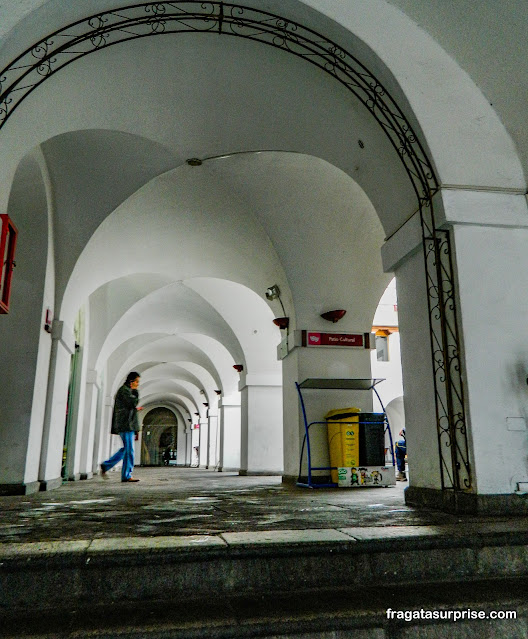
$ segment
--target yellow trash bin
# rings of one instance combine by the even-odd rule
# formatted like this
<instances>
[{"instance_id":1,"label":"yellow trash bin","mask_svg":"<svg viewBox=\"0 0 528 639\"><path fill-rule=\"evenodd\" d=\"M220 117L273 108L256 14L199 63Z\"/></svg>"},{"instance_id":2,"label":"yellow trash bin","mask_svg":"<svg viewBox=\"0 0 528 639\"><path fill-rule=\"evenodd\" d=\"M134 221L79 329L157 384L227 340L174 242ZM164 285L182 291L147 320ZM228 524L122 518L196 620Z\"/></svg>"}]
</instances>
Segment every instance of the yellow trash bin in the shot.
<instances>
[{"instance_id":1,"label":"yellow trash bin","mask_svg":"<svg viewBox=\"0 0 528 639\"><path fill-rule=\"evenodd\" d=\"M337 467L358 467L359 463L359 417L360 409L355 407L334 409L326 413L324 417L328 424L328 434L330 465ZM338 483L338 475L337 470L331 470L332 482Z\"/></svg>"}]
</instances>

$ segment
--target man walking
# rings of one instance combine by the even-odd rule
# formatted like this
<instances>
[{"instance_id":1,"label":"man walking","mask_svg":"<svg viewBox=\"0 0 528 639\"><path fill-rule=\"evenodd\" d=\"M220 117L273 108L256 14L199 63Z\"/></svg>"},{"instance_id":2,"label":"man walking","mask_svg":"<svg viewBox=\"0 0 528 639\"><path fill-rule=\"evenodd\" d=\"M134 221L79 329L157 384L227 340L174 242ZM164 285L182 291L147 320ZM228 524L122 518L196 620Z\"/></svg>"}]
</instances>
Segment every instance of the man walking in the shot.
<instances>
[{"instance_id":1,"label":"man walking","mask_svg":"<svg viewBox=\"0 0 528 639\"><path fill-rule=\"evenodd\" d=\"M135 435L140 429L137 412L143 408L137 406L139 400L138 389L140 375L136 372L130 372L125 382L117 392L113 409L111 433L117 434L122 438L123 446L113 456L100 464L103 479L108 479L107 471L123 459L121 478L121 482L135 482L140 481L132 476L134 464L134 445Z\"/></svg>"}]
</instances>

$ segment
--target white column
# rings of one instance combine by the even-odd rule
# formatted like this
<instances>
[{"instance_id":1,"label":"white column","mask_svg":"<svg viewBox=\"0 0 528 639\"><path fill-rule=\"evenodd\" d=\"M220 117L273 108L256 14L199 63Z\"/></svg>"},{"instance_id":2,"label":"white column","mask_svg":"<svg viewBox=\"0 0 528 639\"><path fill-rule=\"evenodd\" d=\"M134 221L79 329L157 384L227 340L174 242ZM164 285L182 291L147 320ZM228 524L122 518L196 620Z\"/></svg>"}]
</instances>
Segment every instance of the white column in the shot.
<instances>
[{"instance_id":1,"label":"white column","mask_svg":"<svg viewBox=\"0 0 528 639\"><path fill-rule=\"evenodd\" d=\"M177 466L186 466L187 449L188 427L188 423L185 419L182 423L178 419L177 444L177 452L176 456Z\"/></svg>"},{"instance_id":2,"label":"white column","mask_svg":"<svg viewBox=\"0 0 528 639\"><path fill-rule=\"evenodd\" d=\"M200 463L200 456L199 458L200 450L200 428L193 428L191 432L190 440L191 444L190 457L190 465L193 467L198 467ZM199 422L196 423L199 425Z\"/></svg>"},{"instance_id":3,"label":"white column","mask_svg":"<svg viewBox=\"0 0 528 639\"><path fill-rule=\"evenodd\" d=\"M299 475L307 477L307 452L305 446L301 465L300 460L303 440L305 435L305 426L300 401L295 382L301 382L308 378L371 378L370 350L366 348L344 347L340 348L326 347L292 347L293 336L291 336L289 352L283 360L284 443L284 469L283 476L286 481L295 481ZM308 423L315 421L324 422L324 416L330 409L355 407L365 412L372 412L372 393L365 391L351 391L314 389L302 391ZM310 430L310 443L312 466L324 467L330 465L326 424L313 425ZM313 471L313 477L322 476L321 481L329 476L329 471ZM370 328L359 327L358 333L370 332ZM339 329L332 327L330 331L335 332Z\"/></svg>"},{"instance_id":4,"label":"white column","mask_svg":"<svg viewBox=\"0 0 528 639\"><path fill-rule=\"evenodd\" d=\"M72 355L75 351L75 341L73 333L62 321L54 320L52 326L52 343L47 392L47 398L40 458L39 481L47 488L52 488L60 485L66 420L67 407Z\"/></svg>"},{"instance_id":5,"label":"white column","mask_svg":"<svg viewBox=\"0 0 528 639\"><path fill-rule=\"evenodd\" d=\"M218 452L217 448L219 431L218 424L218 414L212 414L210 409L208 419L209 423L208 434L207 460L206 465L207 468L216 468L218 463Z\"/></svg>"},{"instance_id":6,"label":"white column","mask_svg":"<svg viewBox=\"0 0 528 639\"><path fill-rule=\"evenodd\" d=\"M417 213L403 228L384 245L382 252L384 269L395 273L396 277L402 370L404 393L404 400L409 478L409 485L439 491L442 487L441 479L431 346L431 340L422 233L419 217Z\"/></svg>"},{"instance_id":7,"label":"white column","mask_svg":"<svg viewBox=\"0 0 528 639\"><path fill-rule=\"evenodd\" d=\"M96 370L87 370L84 394L84 408L82 422L82 427L81 450L79 465L80 479L90 479L93 475L93 459L95 432L95 422L99 389Z\"/></svg>"},{"instance_id":8,"label":"white column","mask_svg":"<svg viewBox=\"0 0 528 639\"><path fill-rule=\"evenodd\" d=\"M92 473L95 475L100 472L99 464L107 458L104 455L107 436L105 425L106 427L105 384L103 383L97 395L98 399L96 407L96 413L94 435L94 440L92 460Z\"/></svg>"},{"instance_id":9,"label":"white column","mask_svg":"<svg viewBox=\"0 0 528 639\"><path fill-rule=\"evenodd\" d=\"M239 395L232 397L222 397L219 403L220 419L220 432L219 439L220 447L219 454L218 471L240 471L241 435L241 408Z\"/></svg>"},{"instance_id":10,"label":"white column","mask_svg":"<svg viewBox=\"0 0 528 639\"><path fill-rule=\"evenodd\" d=\"M207 467L208 446L209 442L209 425L208 418L201 418L199 422L199 435L198 439L199 453L199 465L202 469Z\"/></svg>"},{"instance_id":11,"label":"white column","mask_svg":"<svg viewBox=\"0 0 528 639\"><path fill-rule=\"evenodd\" d=\"M283 425L282 402L282 379L274 375L256 375L248 374L243 377L240 384L241 400L241 451L240 474L244 475L255 474L283 474Z\"/></svg>"},{"instance_id":12,"label":"white column","mask_svg":"<svg viewBox=\"0 0 528 639\"><path fill-rule=\"evenodd\" d=\"M102 422L102 438L101 451L99 463L111 457L116 448L114 440L117 439L111 435L111 425L113 410L113 400L111 396L106 395L104 400Z\"/></svg>"},{"instance_id":13,"label":"white column","mask_svg":"<svg viewBox=\"0 0 528 639\"><path fill-rule=\"evenodd\" d=\"M70 425L66 444L67 448L66 475L69 480L79 480L81 476L81 458L85 410L85 394L88 371L88 340L89 330L88 323L89 319L86 307L82 307L79 313L76 325L76 332L79 345L77 352L76 373L74 382L69 399Z\"/></svg>"},{"instance_id":14,"label":"white column","mask_svg":"<svg viewBox=\"0 0 528 639\"><path fill-rule=\"evenodd\" d=\"M468 490L453 500L442 488L440 480L437 430L434 403L425 288L421 247L413 249L409 232L393 239L384 251L385 267L392 266L396 272L404 380L410 483L406 498L409 503L436 505L462 511L504 513L528 510L526 500L519 495L528 482L528 433L526 419L528 412L528 329L526 323L528 312L528 214L525 196L520 194L447 190L435 199L438 225L451 229L452 255L456 268L457 302L466 421L472 482Z\"/></svg>"},{"instance_id":15,"label":"white column","mask_svg":"<svg viewBox=\"0 0 528 639\"><path fill-rule=\"evenodd\" d=\"M185 467L190 467L192 462L192 448L193 430L193 426L191 423L186 430L186 434L185 463Z\"/></svg>"},{"instance_id":16,"label":"white column","mask_svg":"<svg viewBox=\"0 0 528 639\"><path fill-rule=\"evenodd\" d=\"M134 440L134 466L141 466L141 456L142 444L143 432L139 432L137 435L137 439Z\"/></svg>"}]
</instances>

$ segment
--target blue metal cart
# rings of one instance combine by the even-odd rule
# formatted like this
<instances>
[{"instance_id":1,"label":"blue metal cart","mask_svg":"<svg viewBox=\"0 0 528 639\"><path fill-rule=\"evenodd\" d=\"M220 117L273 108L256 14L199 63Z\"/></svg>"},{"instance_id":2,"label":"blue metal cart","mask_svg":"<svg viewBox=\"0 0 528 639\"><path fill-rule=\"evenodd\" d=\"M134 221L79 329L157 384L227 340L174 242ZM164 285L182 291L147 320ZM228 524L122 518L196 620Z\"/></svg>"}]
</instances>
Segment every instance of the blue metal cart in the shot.
<instances>
[{"instance_id":1,"label":"blue metal cart","mask_svg":"<svg viewBox=\"0 0 528 639\"><path fill-rule=\"evenodd\" d=\"M320 389L373 391L378 399L382 408L385 426L384 433L388 433L393 468L395 464L395 457L391 430L382 401L375 387L378 383L383 382L384 378L371 379L363 378L354 379L350 378L339 379L331 378L309 378L300 383L295 383L299 396L303 417L305 430L299 463L298 486L313 488L330 487L338 487L337 483L333 482L319 483L313 481L312 471L337 470L335 466L313 467L310 444L310 427L317 425L327 425L327 421L316 421L308 422L306 410L302 391L310 389ZM305 448L307 456L307 482L301 481L302 464ZM353 423L367 423L362 421Z\"/></svg>"}]
</instances>

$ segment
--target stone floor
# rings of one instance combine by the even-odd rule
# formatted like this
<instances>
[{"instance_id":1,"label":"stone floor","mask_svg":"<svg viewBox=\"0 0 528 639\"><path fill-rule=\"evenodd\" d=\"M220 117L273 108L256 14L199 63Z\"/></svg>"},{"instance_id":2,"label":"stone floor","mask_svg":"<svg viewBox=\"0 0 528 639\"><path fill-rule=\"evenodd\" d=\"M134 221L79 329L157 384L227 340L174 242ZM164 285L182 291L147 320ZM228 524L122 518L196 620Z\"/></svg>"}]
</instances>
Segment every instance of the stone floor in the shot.
<instances>
[{"instance_id":1,"label":"stone floor","mask_svg":"<svg viewBox=\"0 0 528 639\"><path fill-rule=\"evenodd\" d=\"M354 528L383 528L378 533L390 536L410 527L430 532L450 525L495 526L528 530L528 518L516 518L512 524L509 518L460 516L408 507L404 502L404 482L388 488L334 489L330 488L310 489L281 484L281 477L242 477L235 474L188 468L135 468L135 476L141 480L135 484L121 484L119 472L110 472L108 481L98 477L86 481L68 482L58 489L26 496L0 497L0 541L9 543L98 539L102 537L138 537L208 535L237 532L290 531Z\"/></svg>"}]
</instances>

